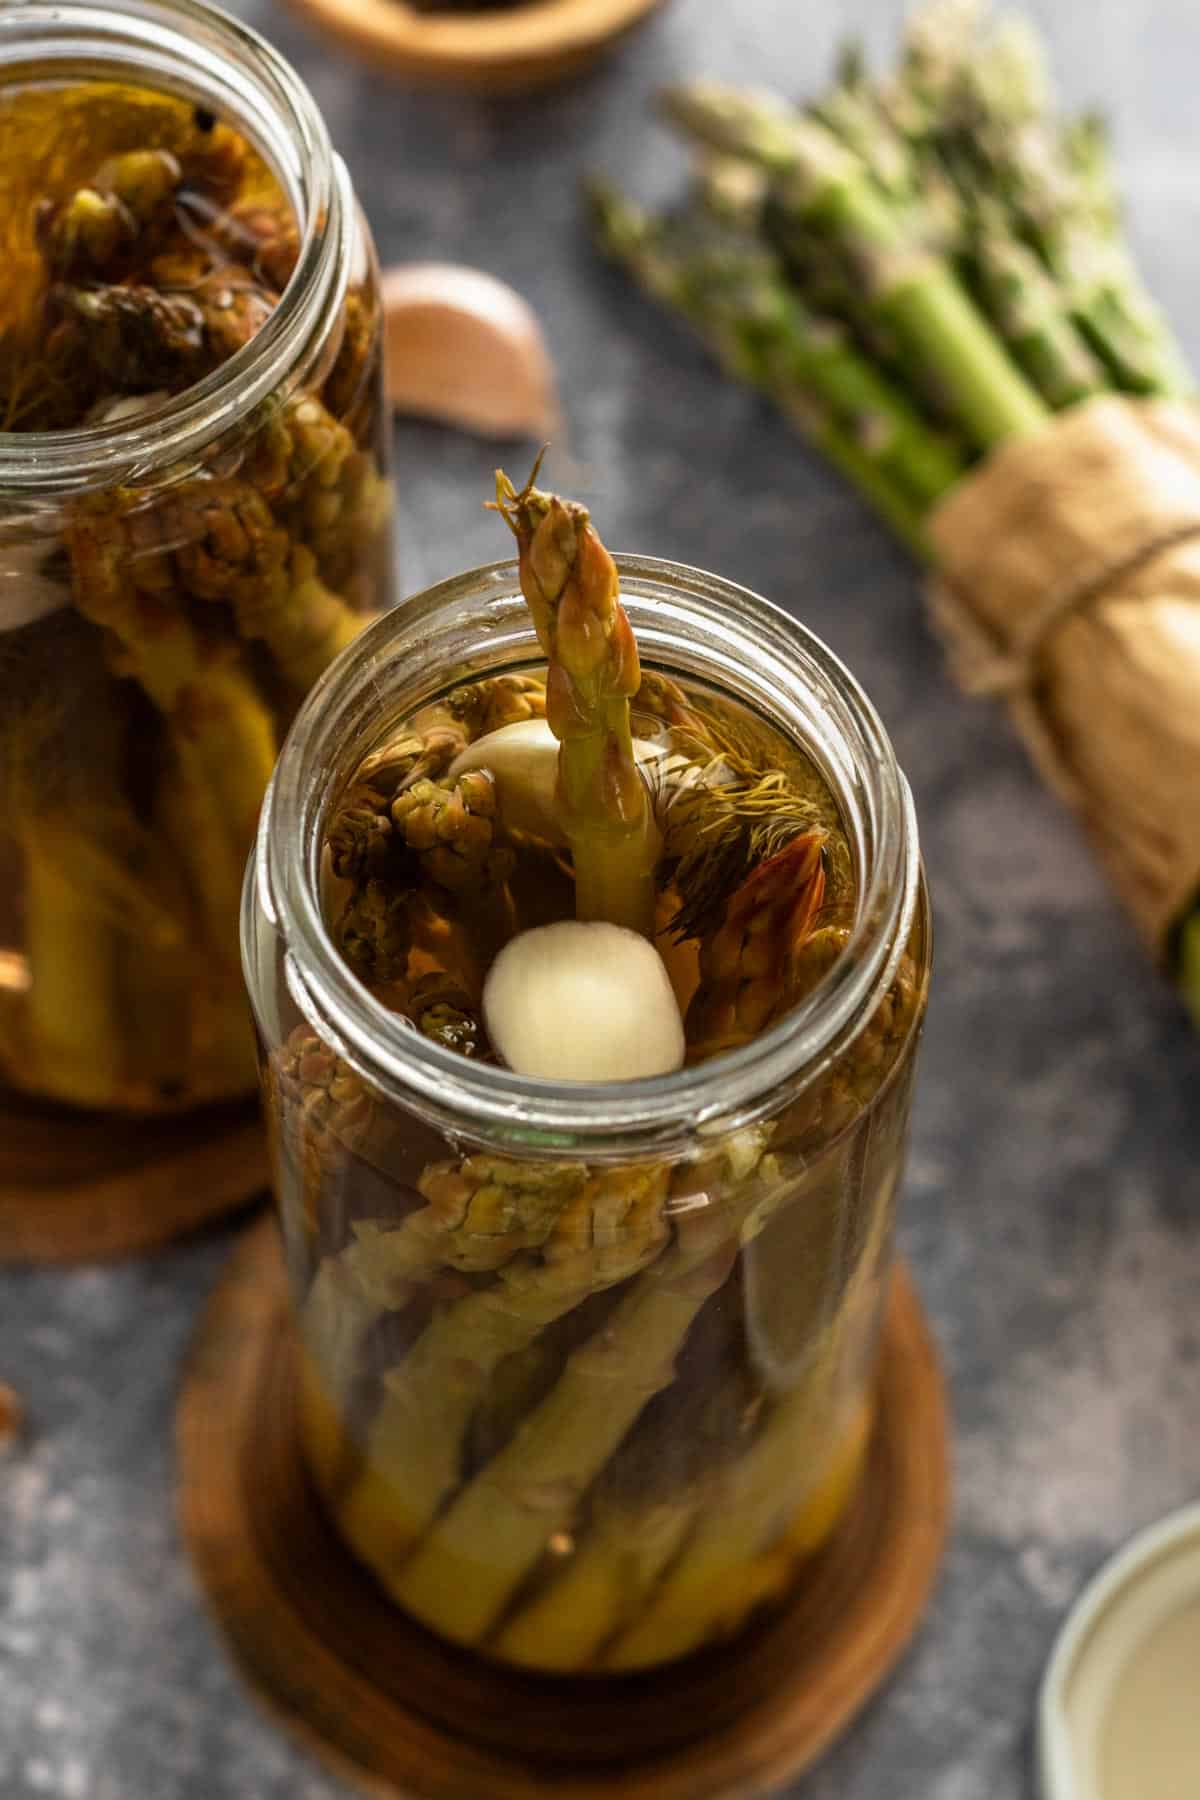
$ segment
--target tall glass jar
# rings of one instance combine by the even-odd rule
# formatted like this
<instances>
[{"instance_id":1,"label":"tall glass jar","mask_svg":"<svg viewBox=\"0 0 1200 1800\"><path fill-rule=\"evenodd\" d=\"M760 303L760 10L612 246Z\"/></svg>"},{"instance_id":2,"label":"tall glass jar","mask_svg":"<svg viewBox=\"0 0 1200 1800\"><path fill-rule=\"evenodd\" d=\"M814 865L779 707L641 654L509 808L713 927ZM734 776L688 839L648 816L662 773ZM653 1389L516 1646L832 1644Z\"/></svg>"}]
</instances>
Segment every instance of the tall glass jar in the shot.
<instances>
[{"instance_id":1,"label":"tall glass jar","mask_svg":"<svg viewBox=\"0 0 1200 1800\"><path fill-rule=\"evenodd\" d=\"M526 1078L443 1049L373 998L343 963L325 923L323 833L352 771L406 719L465 680L536 671L541 659L512 563L481 569L433 589L367 631L310 697L289 734L263 814L243 901L243 957L258 1027L277 1196L298 1327L304 1449L336 1527L400 1607L455 1644L543 1672L605 1673L657 1666L737 1632L758 1608L790 1592L856 1492L872 1427L877 1337L929 970L929 922L910 795L878 717L850 675L806 630L764 600L705 573L643 558L617 557L623 599L647 669L752 713L816 762L842 814L858 896L848 934L806 1000L744 1047L667 1076L597 1086ZM531 1251L503 1234L531 1193L572 1228Z\"/></svg>"},{"instance_id":2,"label":"tall glass jar","mask_svg":"<svg viewBox=\"0 0 1200 1800\"><path fill-rule=\"evenodd\" d=\"M129 363L143 346L115 329L103 351L122 398L96 404L70 429L21 430L18 322L0 308L0 362L8 405L0 440L0 1080L6 1116L47 1102L117 1114L171 1113L254 1092L254 1058L236 947L241 875L279 742L310 683L389 599L392 567L378 275L370 234L310 93L266 42L202 0L32 0L0 11L0 230L17 294L73 194L81 217L141 228L153 197L127 180L131 169L186 171L196 132L260 172L259 187L227 214L199 189L154 228L178 317L235 332L241 305L253 312L253 335L231 338L193 383L158 390ZM80 253L70 307L120 306L133 294L128 259L104 270ZM67 312L61 267L32 302L31 358ZM188 255L202 239L229 256L190 280ZM72 1114L48 1115L54 1131L71 1132Z\"/></svg>"}]
</instances>

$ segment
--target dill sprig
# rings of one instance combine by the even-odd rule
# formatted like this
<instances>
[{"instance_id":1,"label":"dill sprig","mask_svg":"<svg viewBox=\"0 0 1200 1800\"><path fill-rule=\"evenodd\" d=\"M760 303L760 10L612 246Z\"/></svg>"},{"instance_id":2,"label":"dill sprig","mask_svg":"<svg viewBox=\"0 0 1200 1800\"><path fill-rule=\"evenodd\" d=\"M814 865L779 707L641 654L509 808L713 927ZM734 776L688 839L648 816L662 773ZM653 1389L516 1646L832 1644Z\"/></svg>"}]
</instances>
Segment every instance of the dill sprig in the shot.
<instances>
[{"instance_id":1,"label":"dill sprig","mask_svg":"<svg viewBox=\"0 0 1200 1800\"><path fill-rule=\"evenodd\" d=\"M677 939L702 938L719 928L728 902L752 871L778 854L797 837L816 828L837 831L838 821L828 797L815 781L811 790L802 789L781 770L761 770L728 750L720 750L702 762L675 754L646 765L655 817L664 841L656 875L660 889L675 888L681 899L666 929ZM827 874L838 855L826 850Z\"/></svg>"}]
</instances>

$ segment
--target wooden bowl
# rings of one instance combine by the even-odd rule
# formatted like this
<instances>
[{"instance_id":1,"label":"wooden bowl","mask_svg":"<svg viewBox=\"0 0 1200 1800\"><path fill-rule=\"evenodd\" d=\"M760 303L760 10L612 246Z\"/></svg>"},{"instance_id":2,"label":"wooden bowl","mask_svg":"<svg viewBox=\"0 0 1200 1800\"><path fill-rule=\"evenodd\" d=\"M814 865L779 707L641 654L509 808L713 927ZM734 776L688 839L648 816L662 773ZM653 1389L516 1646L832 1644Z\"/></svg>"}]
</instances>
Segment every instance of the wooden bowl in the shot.
<instances>
[{"instance_id":1,"label":"wooden bowl","mask_svg":"<svg viewBox=\"0 0 1200 1800\"><path fill-rule=\"evenodd\" d=\"M373 66L422 84L509 93L534 89L580 71L647 16L662 0L529 0L474 13L418 13L402 0L285 0L292 9L338 39Z\"/></svg>"}]
</instances>

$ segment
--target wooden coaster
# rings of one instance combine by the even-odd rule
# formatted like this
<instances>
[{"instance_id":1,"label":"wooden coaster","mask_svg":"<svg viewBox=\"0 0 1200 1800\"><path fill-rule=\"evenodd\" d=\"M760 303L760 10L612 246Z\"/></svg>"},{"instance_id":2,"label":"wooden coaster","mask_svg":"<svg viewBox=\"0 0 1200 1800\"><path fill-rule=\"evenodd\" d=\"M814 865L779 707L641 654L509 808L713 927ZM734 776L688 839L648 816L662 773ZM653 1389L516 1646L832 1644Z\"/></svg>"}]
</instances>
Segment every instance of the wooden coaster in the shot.
<instances>
[{"instance_id":1,"label":"wooden coaster","mask_svg":"<svg viewBox=\"0 0 1200 1800\"><path fill-rule=\"evenodd\" d=\"M595 1680L530 1677L449 1649L393 1607L335 1535L306 1478L295 1433L295 1372L285 1278L273 1219L248 1232L205 1312L186 1368L177 1415L181 1530L209 1604L258 1699L354 1788L384 1800L748 1800L793 1780L841 1732L896 1663L922 1616L940 1556L948 1514L945 1401L935 1352L909 1275L898 1270L888 1310L876 1434L860 1495L792 1606L727 1648L694 1656L657 1674Z\"/></svg>"},{"instance_id":2,"label":"wooden coaster","mask_svg":"<svg viewBox=\"0 0 1200 1800\"><path fill-rule=\"evenodd\" d=\"M157 1247L249 1202L268 1182L266 1143L256 1102L243 1101L173 1116L130 1119L51 1106L0 1092L0 1262L64 1263L109 1258Z\"/></svg>"}]
</instances>

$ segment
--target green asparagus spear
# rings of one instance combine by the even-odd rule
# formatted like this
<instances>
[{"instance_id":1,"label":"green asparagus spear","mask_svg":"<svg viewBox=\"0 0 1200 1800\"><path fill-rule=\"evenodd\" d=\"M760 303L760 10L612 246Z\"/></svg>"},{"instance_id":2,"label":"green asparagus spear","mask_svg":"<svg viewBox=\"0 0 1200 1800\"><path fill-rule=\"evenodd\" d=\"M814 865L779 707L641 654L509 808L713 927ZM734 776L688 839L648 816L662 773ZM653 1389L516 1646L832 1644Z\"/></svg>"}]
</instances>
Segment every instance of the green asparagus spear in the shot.
<instances>
[{"instance_id":1,"label":"green asparagus spear","mask_svg":"<svg viewBox=\"0 0 1200 1800\"><path fill-rule=\"evenodd\" d=\"M689 221L656 221L599 182L591 188L592 211L599 242L607 254L627 267L644 288L687 319L730 372L764 391L867 496L886 519L920 554L926 554L921 535L922 516L963 471L952 450L847 340L844 330L832 320L813 317L789 288L781 262L762 241L713 224L699 230Z\"/></svg>"},{"instance_id":2,"label":"green asparagus spear","mask_svg":"<svg viewBox=\"0 0 1200 1800\"><path fill-rule=\"evenodd\" d=\"M986 199L1005 207L1018 234L1037 252L1054 280L1075 323L1116 386L1138 394L1192 393L1193 384L1174 336L1144 287L1120 235L1121 210L1112 176L1103 124L1092 116L1063 124L1054 114L1054 97L1042 49L1032 28L1018 18L1002 18L991 28L986 7L958 8L933 3L920 8L910 23L901 70L890 97L893 115L922 150L926 167L938 162L973 203Z\"/></svg>"},{"instance_id":3,"label":"green asparagus spear","mask_svg":"<svg viewBox=\"0 0 1200 1800\"><path fill-rule=\"evenodd\" d=\"M928 247L942 252L969 272L973 292L1015 359L1047 404L1058 410L1106 387L1105 374L1076 328L1067 297L1028 244L1017 235L998 194L959 184L940 156L901 131L882 88L871 85L861 55L844 53L837 86L811 110L862 162L881 191L898 206L913 214L912 232Z\"/></svg>"},{"instance_id":4,"label":"green asparagus spear","mask_svg":"<svg viewBox=\"0 0 1200 1800\"><path fill-rule=\"evenodd\" d=\"M1048 406L1059 411L1105 389L1107 382L1104 370L1077 329L1070 302L1027 245L1014 235L1002 208L983 197L973 207L966 261L985 312L1001 333L1015 359Z\"/></svg>"},{"instance_id":5,"label":"green asparagus spear","mask_svg":"<svg viewBox=\"0 0 1200 1800\"><path fill-rule=\"evenodd\" d=\"M923 377L938 384L962 428L978 450L985 451L1008 438L1040 429L1046 418L1042 403L998 344L945 260L925 248L908 212L894 204L874 184L865 166L819 121L796 114L769 96L747 95L715 83L695 82L666 91L662 105L668 118L687 133L716 148L753 159L770 170L784 256L793 238L802 244L815 234L835 246L866 286L873 315L894 333L901 351Z\"/></svg>"}]
</instances>

